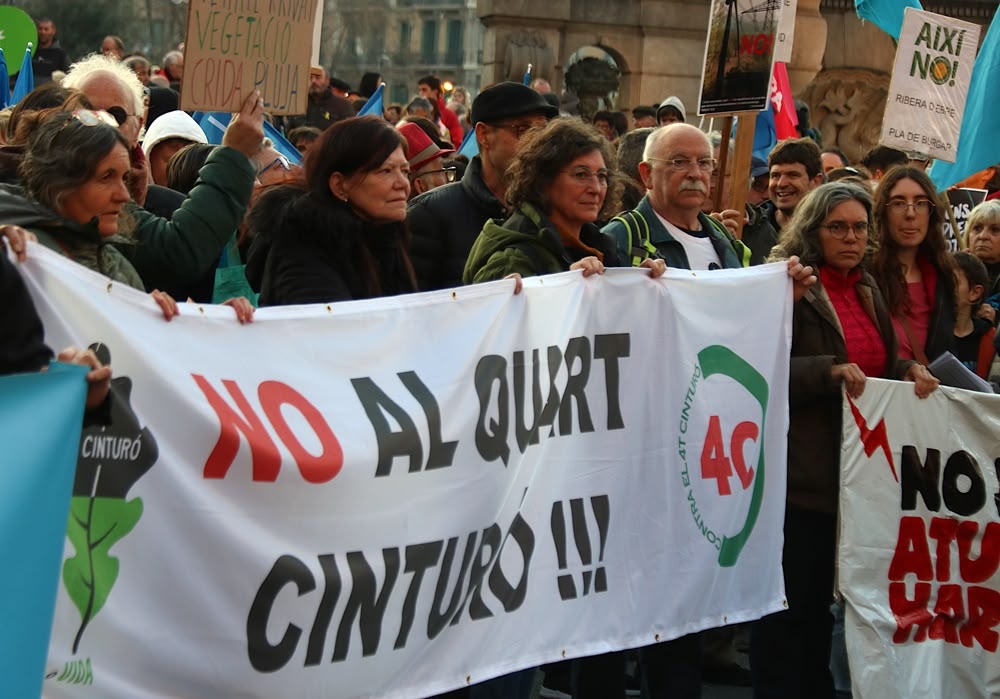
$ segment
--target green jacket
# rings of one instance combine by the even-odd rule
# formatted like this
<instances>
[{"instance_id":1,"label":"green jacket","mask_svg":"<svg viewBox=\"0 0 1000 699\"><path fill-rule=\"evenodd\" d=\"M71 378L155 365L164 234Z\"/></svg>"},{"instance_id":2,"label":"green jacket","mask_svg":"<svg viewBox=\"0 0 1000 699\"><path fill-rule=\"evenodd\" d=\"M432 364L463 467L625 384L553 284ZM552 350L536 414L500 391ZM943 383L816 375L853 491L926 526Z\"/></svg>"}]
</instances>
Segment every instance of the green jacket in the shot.
<instances>
[{"instance_id":1,"label":"green jacket","mask_svg":"<svg viewBox=\"0 0 1000 699\"><path fill-rule=\"evenodd\" d=\"M526 277L567 271L572 263L591 254L585 250L565 247L552 223L532 205L525 204L503 223L498 219L488 221L474 243L467 260L463 276L464 284L498 280L514 272ZM602 234L596 226L587 223L581 231L581 242L603 253L605 266L619 266L613 241Z\"/></svg>"},{"instance_id":2,"label":"green jacket","mask_svg":"<svg viewBox=\"0 0 1000 699\"><path fill-rule=\"evenodd\" d=\"M143 290L143 281L123 251L134 247L131 241L121 236L102 238L95 223L82 224L63 218L41 204L26 198L19 187L3 184L0 188L0 225L17 225L35 234L39 243L115 281Z\"/></svg>"},{"instance_id":3,"label":"green jacket","mask_svg":"<svg viewBox=\"0 0 1000 699\"><path fill-rule=\"evenodd\" d=\"M213 268L248 208L255 178L255 169L244 153L228 147L218 147L211 153L200 171L198 180L181 207L175 212L170 220L159 217L133 204L128 211L137 224L132 235L136 245L126 252L148 290L185 285L198 280Z\"/></svg>"}]
</instances>

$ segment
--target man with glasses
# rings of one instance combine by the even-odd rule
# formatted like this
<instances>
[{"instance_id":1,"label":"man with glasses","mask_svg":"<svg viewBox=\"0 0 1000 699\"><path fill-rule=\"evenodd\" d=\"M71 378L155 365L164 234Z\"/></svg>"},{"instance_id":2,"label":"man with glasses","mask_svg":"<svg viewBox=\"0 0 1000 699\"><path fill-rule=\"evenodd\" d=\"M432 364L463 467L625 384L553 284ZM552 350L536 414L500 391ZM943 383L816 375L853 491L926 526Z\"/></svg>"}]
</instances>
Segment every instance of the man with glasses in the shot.
<instances>
[{"instance_id":1,"label":"man with glasses","mask_svg":"<svg viewBox=\"0 0 1000 699\"><path fill-rule=\"evenodd\" d=\"M199 181L170 219L158 216L143 208L149 175L147 163L138 142L145 116L144 88L131 70L116 60L97 54L74 64L62 84L80 91L94 109L105 111L112 115L132 147L132 178L141 186L131 188L134 201L129 207L129 214L135 219L136 227L133 235L138 244L130 260L149 289L169 289L176 298L188 298L185 289L199 282L217 263L223 249L241 221L249 203L256 171L251 159L260 151L263 138L263 103L258 93L250 94L224 135L222 145L214 150L199 172Z\"/></svg>"},{"instance_id":2,"label":"man with glasses","mask_svg":"<svg viewBox=\"0 0 1000 699\"><path fill-rule=\"evenodd\" d=\"M659 256L671 267L698 270L743 267L749 251L731 236L723 225L704 213L701 209L710 196L712 176L718 162L713 156L713 149L707 136L695 126L677 123L658 128L647 139L639 172L648 193L634 210L612 220L602 231L616 240L620 254L635 266L648 256ZM649 233L644 242L640 244L638 234L646 229Z\"/></svg>"},{"instance_id":3,"label":"man with glasses","mask_svg":"<svg viewBox=\"0 0 1000 699\"><path fill-rule=\"evenodd\" d=\"M403 135L407 142L408 163L410 168L409 177L411 185L410 198L455 181L456 167L445 167L444 157L453 153L454 149L443 149L433 142L426 132L415 123L405 123L398 126L397 130Z\"/></svg>"},{"instance_id":4,"label":"man with glasses","mask_svg":"<svg viewBox=\"0 0 1000 699\"><path fill-rule=\"evenodd\" d=\"M461 181L436 188L415 198L410 202L407 217L412 235L410 254L421 290L447 288L461 285L466 260L473 243L488 219L507 217L506 194L503 178L524 133L558 115L558 110L532 89L518 83L507 82L494 85L482 91L472 104L471 120L480 154L472 158Z\"/></svg>"}]
</instances>

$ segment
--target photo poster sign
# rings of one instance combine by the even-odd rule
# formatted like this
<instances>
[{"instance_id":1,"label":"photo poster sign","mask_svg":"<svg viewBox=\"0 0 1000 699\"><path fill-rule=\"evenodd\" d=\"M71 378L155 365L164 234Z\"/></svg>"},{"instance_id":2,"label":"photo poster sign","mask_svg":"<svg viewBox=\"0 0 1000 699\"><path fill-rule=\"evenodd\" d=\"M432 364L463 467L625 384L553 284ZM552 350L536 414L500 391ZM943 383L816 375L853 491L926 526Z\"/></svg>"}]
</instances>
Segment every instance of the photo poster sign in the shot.
<instances>
[{"instance_id":1,"label":"photo poster sign","mask_svg":"<svg viewBox=\"0 0 1000 699\"><path fill-rule=\"evenodd\" d=\"M966 249L967 237L965 233L967 221L972 209L984 201L987 194L987 189L955 188L946 191L948 203L951 207L955 226L952 225L952 217L944 217L943 232L950 252L955 252Z\"/></svg>"},{"instance_id":2,"label":"photo poster sign","mask_svg":"<svg viewBox=\"0 0 1000 699\"><path fill-rule=\"evenodd\" d=\"M880 144L906 151L915 151L946 162L955 162L963 115L981 30L979 25L912 8L906 8L884 115Z\"/></svg>"},{"instance_id":3,"label":"photo poster sign","mask_svg":"<svg viewBox=\"0 0 1000 699\"><path fill-rule=\"evenodd\" d=\"M260 90L266 111L271 114L303 114L307 108L309 68L312 60L313 29L317 12L317 0L190 0L185 48L186 72L180 107L186 111L237 112L251 90Z\"/></svg>"},{"instance_id":4,"label":"photo poster sign","mask_svg":"<svg viewBox=\"0 0 1000 699\"><path fill-rule=\"evenodd\" d=\"M763 110L767 107L776 36L781 8L777 3L759 3L754 0L713 0L703 65L698 114L708 116Z\"/></svg>"},{"instance_id":5,"label":"photo poster sign","mask_svg":"<svg viewBox=\"0 0 1000 699\"><path fill-rule=\"evenodd\" d=\"M797 8L797 0L781 0L781 12L778 25L775 47L774 58L775 62L792 63L792 55L795 23Z\"/></svg>"}]
</instances>

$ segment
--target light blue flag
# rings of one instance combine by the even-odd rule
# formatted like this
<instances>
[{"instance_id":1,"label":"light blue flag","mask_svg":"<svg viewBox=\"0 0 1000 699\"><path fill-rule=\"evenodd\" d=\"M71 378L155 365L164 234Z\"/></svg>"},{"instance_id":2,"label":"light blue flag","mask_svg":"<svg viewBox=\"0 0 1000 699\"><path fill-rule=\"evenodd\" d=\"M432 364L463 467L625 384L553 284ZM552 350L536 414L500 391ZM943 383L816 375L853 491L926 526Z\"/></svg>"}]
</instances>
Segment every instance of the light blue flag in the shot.
<instances>
[{"instance_id":1,"label":"light blue flag","mask_svg":"<svg viewBox=\"0 0 1000 699\"><path fill-rule=\"evenodd\" d=\"M374 115L383 118L384 114L383 101L383 94L385 83L381 83L369 98L363 107L356 116L361 116Z\"/></svg>"},{"instance_id":2,"label":"light blue flag","mask_svg":"<svg viewBox=\"0 0 1000 699\"><path fill-rule=\"evenodd\" d=\"M859 17L872 22L897 41L901 32L905 8L910 7L922 10L922 6L919 0L856 0L856 12Z\"/></svg>"},{"instance_id":3,"label":"light blue flag","mask_svg":"<svg viewBox=\"0 0 1000 699\"><path fill-rule=\"evenodd\" d=\"M0 674L4 697L39 697L41 693L67 527L68 514L76 467L87 386L84 367L53 363L47 372L0 377L0 443L4 444L0 464L0 553L6 573L0 577ZM25 62L25 70L31 72L30 62Z\"/></svg>"},{"instance_id":4,"label":"light blue flag","mask_svg":"<svg viewBox=\"0 0 1000 699\"><path fill-rule=\"evenodd\" d=\"M468 157L470 160L475 156L479 155L478 143L475 136L475 128L473 127L466 133L458 150L458 154Z\"/></svg>"},{"instance_id":5,"label":"light blue flag","mask_svg":"<svg viewBox=\"0 0 1000 699\"><path fill-rule=\"evenodd\" d=\"M9 88L9 76L5 56L2 48L0 48L0 109L4 108L8 105L10 97Z\"/></svg>"},{"instance_id":6,"label":"light blue flag","mask_svg":"<svg viewBox=\"0 0 1000 699\"><path fill-rule=\"evenodd\" d=\"M208 143L215 144L221 144L224 133L231 119L231 114L224 112L204 112L196 111L192 115L195 121L200 125L206 136ZM264 125L265 136L271 140L276 150L287 158L292 164L301 164L302 155L277 128L265 120Z\"/></svg>"},{"instance_id":7,"label":"light blue flag","mask_svg":"<svg viewBox=\"0 0 1000 699\"><path fill-rule=\"evenodd\" d=\"M778 142L772 104L768 99L768 108L756 114L752 155L760 158L766 162L769 154ZM730 137L731 143L735 142L739 116L736 121L733 126Z\"/></svg>"},{"instance_id":8,"label":"light blue flag","mask_svg":"<svg viewBox=\"0 0 1000 699\"><path fill-rule=\"evenodd\" d=\"M18 102L26 95L34 89L34 80L31 59L33 45L29 42L25 50L25 54L21 68L18 73L14 89L11 95L8 106L14 105Z\"/></svg>"},{"instance_id":9,"label":"light blue flag","mask_svg":"<svg viewBox=\"0 0 1000 699\"><path fill-rule=\"evenodd\" d=\"M962 122L955 163L937 161L931 167L929 174L937 189L943 190L973 174L1000 162L1000 112L997 108L997 87L1000 83L1000 11L994 17L981 46L974 64Z\"/></svg>"}]
</instances>

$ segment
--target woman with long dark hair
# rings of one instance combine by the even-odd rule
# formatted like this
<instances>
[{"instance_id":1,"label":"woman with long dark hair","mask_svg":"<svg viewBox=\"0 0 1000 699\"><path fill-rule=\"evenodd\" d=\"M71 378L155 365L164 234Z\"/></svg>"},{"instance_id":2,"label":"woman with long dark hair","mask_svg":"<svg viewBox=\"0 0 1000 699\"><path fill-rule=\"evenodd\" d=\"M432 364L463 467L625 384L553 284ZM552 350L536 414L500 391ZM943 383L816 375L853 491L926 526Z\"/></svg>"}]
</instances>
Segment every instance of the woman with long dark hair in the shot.
<instances>
[{"instance_id":1,"label":"woman with long dark hair","mask_svg":"<svg viewBox=\"0 0 1000 699\"><path fill-rule=\"evenodd\" d=\"M305 165L303 180L264 192L249 213L249 225L255 236L248 255L247 277L260 293L260 305L280 305L327 302L379 297L416 291L416 279L407 253L408 233L405 224L407 198L410 190L405 139L382 119L372 116L343 120L328 128L316 143Z\"/></svg>"},{"instance_id":2,"label":"woman with long dark hair","mask_svg":"<svg viewBox=\"0 0 1000 699\"><path fill-rule=\"evenodd\" d=\"M906 166L898 166L889 170L880 182L874 200L873 222L878 246L872 261L872 273L885 296L899 342L899 357L917 360L925 364L952 348L955 320L955 299L954 268L943 233L944 217L940 200L933 184L922 169Z\"/></svg>"}]
</instances>

